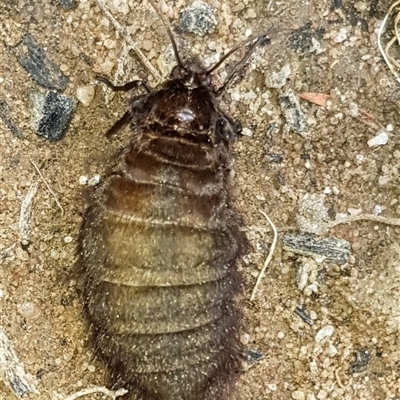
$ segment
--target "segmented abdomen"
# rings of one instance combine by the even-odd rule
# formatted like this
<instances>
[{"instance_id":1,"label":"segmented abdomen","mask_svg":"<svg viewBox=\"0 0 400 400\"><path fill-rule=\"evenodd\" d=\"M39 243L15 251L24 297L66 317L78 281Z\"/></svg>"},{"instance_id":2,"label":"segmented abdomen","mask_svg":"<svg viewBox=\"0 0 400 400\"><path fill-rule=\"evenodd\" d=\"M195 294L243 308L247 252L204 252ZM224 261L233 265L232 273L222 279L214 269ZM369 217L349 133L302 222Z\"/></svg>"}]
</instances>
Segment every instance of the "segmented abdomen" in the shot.
<instances>
[{"instance_id":1,"label":"segmented abdomen","mask_svg":"<svg viewBox=\"0 0 400 400\"><path fill-rule=\"evenodd\" d=\"M170 138L148 133L135 142L122 154L119 166L93 195L93 203L87 212L81 235L81 266L85 280L86 312L93 327L95 342L100 354L110 363L114 381L128 386L134 395L141 395L143 399L182 400L224 399L237 369L239 348L237 340L239 316L233 300L240 287L235 262L242 249L243 238L230 206L226 180L226 171L221 161L218 148L176 137Z\"/></svg>"}]
</instances>

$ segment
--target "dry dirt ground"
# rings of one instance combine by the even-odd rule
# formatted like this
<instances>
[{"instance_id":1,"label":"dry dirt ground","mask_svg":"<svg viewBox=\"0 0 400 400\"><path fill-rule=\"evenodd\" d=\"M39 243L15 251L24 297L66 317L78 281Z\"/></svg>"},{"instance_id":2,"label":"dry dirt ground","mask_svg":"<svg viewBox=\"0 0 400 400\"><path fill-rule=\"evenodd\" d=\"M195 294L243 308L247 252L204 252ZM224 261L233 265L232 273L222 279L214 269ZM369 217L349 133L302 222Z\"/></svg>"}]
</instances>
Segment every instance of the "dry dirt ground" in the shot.
<instances>
[{"instance_id":1,"label":"dry dirt ground","mask_svg":"<svg viewBox=\"0 0 400 400\"><path fill-rule=\"evenodd\" d=\"M246 317L241 338L248 348L260 350L265 357L243 373L237 387L243 399L351 399L392 400L400 398L400 293L400 264L399 227L368 221L340 224L323 235L349 240L352 252L348 263L342 266L284 251L280 235L275 252L253 302L249 298L266 256L262 243L269 249L273 238L268 223L258 210L266 212L279 230L296 225L299 204L307 193L322 197L330 219L359 212L394 218L400 218L399 187L400 146L399 130L399 85L389 71L377 48L377 30L390 1L335 1L337 8L328 0L255 1L251 0L208 0L216 11L217 31L204 37L182 33L178 46L190 54L201 54L208 64L251 33L261 32L273 22L277 32L268 46L258 49L241 81L232 86L223 97L224 107L248 129L235 145L235 203L244 218L251 247L239 266L245 280L245 290L239 301ZM71 11L60 6L58 1L3 0L0 5L0 98L9 105L9 115L26 137L18 138L0 120L0 255L0 323L39 393L26 395L25 399L60 399L90 385L104 385L104 368L86 344L86 333L74 281L70 279L78 230L85 205L81 197L80 177L102 175L106 158L128 140L128 130L109 142L104 133L124 111L124 99L96 82L95 73L107 74L115 83L123 83L142 76L153 86L156 82L93 0L79 0ZM44 91L18 63L10 48L19 42L24 32L29 32L69 79L65 94L74 98L78 87L94 85L96 95L88 107L78 104L71 126L63 139L52 143L36 135L31 126L31 90ZM107 0L112 13L118 21L128 27L131 37L158 71L165 77L173 62L166 31L148 4ZM313 91L331 96L326 107L300 100L308 132L303 135L287 129L278 98L290 88L297 94ZM29 234L30 246L21 248L19 224L21 204L33 183L40 183L33 200ZM162 11L176 29L181 11L190 4L185 0L163 3ZM359 111L364 110L388 131L389 140L384 146L369 147L367 143L381 129ZM290 65L289 75L282 89L269 88L267 77ZM64 216L31 162L37 165L64 209ZM14 394L0 381L0 399L14 400ZM294 312L299 305L313 321L311 326ZM308 265L310 272L302 282L298 272ZM320 341L321 328L328 335ZM220 81L226 71L221 68Z\"/></svg>"}]
</instances>

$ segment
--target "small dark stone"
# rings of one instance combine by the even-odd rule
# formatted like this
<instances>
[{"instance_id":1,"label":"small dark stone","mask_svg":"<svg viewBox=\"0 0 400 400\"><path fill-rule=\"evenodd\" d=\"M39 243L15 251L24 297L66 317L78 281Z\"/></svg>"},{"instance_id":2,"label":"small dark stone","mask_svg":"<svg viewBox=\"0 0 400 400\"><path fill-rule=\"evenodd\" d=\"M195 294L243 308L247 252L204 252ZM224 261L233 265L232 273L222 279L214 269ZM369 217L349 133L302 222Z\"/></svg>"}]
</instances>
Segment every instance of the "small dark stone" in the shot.
<instances>
[{"instance_id":1,"label":"small dark stone","mask_svg":"<svg viewBox=\"0 0 400 400\"><path fill-rule=\"evenodd\" d=\"M85 53L81 52L79 54L79 58L89 66L93 67L93 63L89 56L88 57Z\"/></svg>"},{"instance_id":2,"label":"small dark stone","mask_svg":"<svg viewBox=\"0 0 400 400\"><path fill-rule=\"evenodd\" d=\"M210 6L206 3L201 1L195 1L191 6L183 10L181 14L180 22L180 26L179 28L181 32L186 32L193 33L197 35L202 36L213 33L215 30L217 23L215 16L215 10Z\"/></svg>"},{"instance_id":3,"label":"small dark stone","mask_svg":"<svg viewBox=\"0 0 400 400\"><path fill-rule=\"evenodd\" d=\"M314 30L312 27L312 22L308 21L307 23L298 29L291 32L289 36L289 46L298 53L303 54L308 52L313 46L313 38L320 41L325 33L325 29L321 28Z\"/></svg>"},{"instance_id":4,"label":"small dark stone","mask_svg":"<svg viewBox=\"0 0 400 400\"><path fill-rule=\"evenodd\" d=\"M13 134L20 139L23 139L25 136L18 126L15 123L8 115L8 111L9 109L8 105L4 100L0 99L0 118L6 126L12 133Z\"/></svg>"},{"instance_id":5,"label":"small dark stone","mask_svg":"<svg viewBox=\"0 0 400 400\"><path fill-rule=\"evenodd\" d=\"M367 365L368 365L371 358L371 354L367 349L361 348L357 350L357 353L355 353L355 361L350 367L350 373L353 373L352 374L361 372L366 369Z\"/></svg>"},{"instance_id":6,"label":"small dark stone","mask_svg":"<svg viewBox=\"0 0 400 400\"><path fill-rule=\"evenodd\" d=\"M306 323L311 326L315 325L314 324L314 320L311 319L306 312L303 306L297 306L294 311L296 315L297 315Z\"/></svg>"},{"instance_id":7,"label":"small dark stone","mask_svg":"<svg viewBox=\"0 0 400 400\"><path fill-rule=\"evenodd\" d=\"M43 369L39 369L36 373L36 377L38 380L42 379L45 373L45 370Z\"/></svg>"},{"instance_id":8,"label":"small dark stone","mask_svg":"<svg viewBox=\"0 0 400 400\"><path fill-rule=\"evenodd\" d=\"M47 58L43 48L38 45L30 34L31 33L25 33L22 38L22 40L11 50L20 64L33 79L40 85L48 89L54 89L62 92L65 90L68 83L68 79L62 72L56 64Z\"/></svg>"},{"instance_id":9,"label":"small dark stone","mask_svg":"<svg viewBox=\"0 0 400 400\"><path fill-rule=\"evenodd\" d=\"M303 113L301 109L299 101L292 89L288 89L285 93L279 96L280 107L286 121L288 127L293 131L303 136L307 134L308 130L307 124Z\"/></svg>"},{"instance_id":10,"label":"small dark stone","mask_svg":"<svg viewBox=\"0 0 400 400\"><path fill-rule=\"evenodd\" d=\"M58 0L58 2L60 5L62 7L67 10L71 10L75 8L76 4L76 1L74 0Z\"/></svg>"},{"instance_id":11,"label":"small dark stone","mask_svg":"<svg viewBox=\"0 0 400 400\"><path fill-rule=\"evenodd\" d=\"M275 163L279 164L282 163L283 159L282 155L281 155L277 153L269 153L268 156L270 157L270 161L271 163Z\"/></svg>"},{"instance_id":12,"label":"small dark stone","mask_svg":"<svg viewBox=\"0 0 400 400\"><path fill-rule=\"evenodd\" d=\"M253 349L247 348L249 349L244 349L242 354L244 358L246 361L247 362L251 364L254 364L262 360L265 356L263 352L261 350L257 349Z\"/></svg>"},{"instance_id":13,"label":"small dark stone","mask_svg":"<svg viewBox=\"0 0 400 400\"><path fill-rule=\"evenodd\" d=\"M46 96L38 92L32 92L31 96L33 107L34 116L33 121L35 131L40 136L50 141L57 141L61 139L67 131L75 110L77 101L64 95L52 92L48 92Z\"/></svg>"},{"instance_id":14,"label":"small dark stone","mask_svg":"<svg viewBox=\"0 0 400 400\"><path fill-rule=\"evenodd\" d=\"M342 7L342 0L332 0L332 7L336 9Z\"/></svg>"}]
</instances>

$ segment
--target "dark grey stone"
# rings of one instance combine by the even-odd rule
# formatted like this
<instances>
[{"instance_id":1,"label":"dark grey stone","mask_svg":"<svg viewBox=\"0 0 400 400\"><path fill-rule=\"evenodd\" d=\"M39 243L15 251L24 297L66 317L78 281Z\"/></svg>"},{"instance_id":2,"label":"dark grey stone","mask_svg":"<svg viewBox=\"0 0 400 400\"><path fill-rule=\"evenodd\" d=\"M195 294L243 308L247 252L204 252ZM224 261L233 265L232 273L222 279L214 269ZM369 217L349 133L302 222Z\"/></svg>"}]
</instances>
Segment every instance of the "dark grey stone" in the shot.
<instances>
[{"instance_id":1,"label":"dark grey stone","mask_svg":"<svg viewBox=\"0 0 400 400\"><path fill-rule=\"evenodd\" d=\"M42 47L40 47L29 33L25 33L22 38L22 40L11 50L20 64L37 83L47 89L54 89L62 92L65 90L68 83L68 78L66 77L55 63L48 59Z\"/></svg>"},{"instance_id":2,"label":"dark grey stone","mask_svg":"<svg viewBox=\"0 0 400 400\"><path fill-rule=\"evenodd\" d=\"M49 92L45 95L38 92L31 92L31 98L33 105L33 123L36 133L40 136L52 142L60 140L67 131L75 110L77 103L76 99L54 92Z\"/></svg>"},{"instance_id":3,"label":"dark grey stone","mask_svg":"<svg viewBox=\"0 0 400 400\"><path fill-rule=\"evenodd\" d=\"M201 1L195 1L192 5L182 11L180 19L180 32L187 32L202 36L213 33L215 30L217 23L215 16L215 12L214 8L210 6L206 3Z\"/></svg>"}]
</instances>

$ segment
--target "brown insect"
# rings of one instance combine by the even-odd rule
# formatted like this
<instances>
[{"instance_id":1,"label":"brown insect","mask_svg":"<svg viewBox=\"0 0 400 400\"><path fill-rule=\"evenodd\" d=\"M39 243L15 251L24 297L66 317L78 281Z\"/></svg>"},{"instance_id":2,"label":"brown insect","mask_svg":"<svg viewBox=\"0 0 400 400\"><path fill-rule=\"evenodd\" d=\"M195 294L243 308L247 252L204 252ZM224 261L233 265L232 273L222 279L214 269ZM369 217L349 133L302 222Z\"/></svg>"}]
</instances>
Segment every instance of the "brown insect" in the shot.
<instances>
[{"instance_id":1,"label":"brown insect","mask_svg":"<svg viewBox=\"0 0 400 400\"><path fill-rule=\"evenodd\" d=\"M90 204L85 214L80 233L78 253L78 275L83 283L82 292L86 316L90 324L97 353L108 363L112 385L129 389L129 398L151 400L223 400L231 394L237 376L241 350L238 335L241 317L234 300L242 286L235 262L244 251L246 240L240 229L240 220L231 203L228 181L231 143L239 131L238 124L218 107L218 98L247 61L255 48L265 39L266 35L248 40L254 42L218 90L211 85L211 73L240 46L235 47L214 66L207 70L196 59L185 63L180 59L172 33L168 30L177 61L169 79L157 91L150 90L143 82L135 81L119 88L104 80L113 90L129 90L143 84L148 92L131 98L129 111L114 125L109 134L129 123L132 134L129 145L117 154L115 165L100 184L89 194Z\"/></svg>"}]
</instances>

